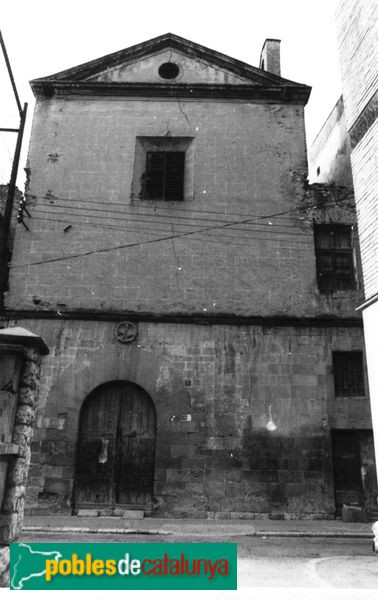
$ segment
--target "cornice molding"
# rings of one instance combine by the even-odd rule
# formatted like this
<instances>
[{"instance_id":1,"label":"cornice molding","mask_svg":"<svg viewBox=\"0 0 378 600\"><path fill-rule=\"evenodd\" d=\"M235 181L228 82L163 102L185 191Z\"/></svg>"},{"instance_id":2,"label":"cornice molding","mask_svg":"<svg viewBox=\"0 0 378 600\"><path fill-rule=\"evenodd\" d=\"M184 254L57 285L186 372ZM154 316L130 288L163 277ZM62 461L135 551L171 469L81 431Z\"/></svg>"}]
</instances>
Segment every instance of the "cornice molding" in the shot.
<instances>
[{"instance_id":1,"label":"cornice molding","mask_svg":"<svg viewBox=\"0 0 378 600\"><path fill-rule=\"evenodd\" d=\"M31 83L34 94L38 98L46 98L70 96L82 97L104 97L115 98L122 97L179 99L218 99L265 100L280 103L296 103L306 105L311 90L306 86L265 85L223 85L201 84L177 84L171 85L156 83L127 83L89 82L38 80Z\"/></svg>"},{"instance_id":2,"label":"cornice molding","mask_svg":"<svg viewBox=\"0 0 378 600\"><path fill-rule=\"evenodd\" d=\"M7 310L1 315L4 320L38 319L45 320L56 320L60 321L71 320L115 322L127 320L140 322L171 323L211 325L251 325L271 327L363 327L362 317L341 317L333 315L329 315L314 317L274 316L239 315L224 313L218 314L212 313L174 313L140 312L126 311L122 312L114 311L100 311L79 309L75 311L65 311L60 308L59 315L57 311L45 310Z\"/></svg>"}]
</instances>

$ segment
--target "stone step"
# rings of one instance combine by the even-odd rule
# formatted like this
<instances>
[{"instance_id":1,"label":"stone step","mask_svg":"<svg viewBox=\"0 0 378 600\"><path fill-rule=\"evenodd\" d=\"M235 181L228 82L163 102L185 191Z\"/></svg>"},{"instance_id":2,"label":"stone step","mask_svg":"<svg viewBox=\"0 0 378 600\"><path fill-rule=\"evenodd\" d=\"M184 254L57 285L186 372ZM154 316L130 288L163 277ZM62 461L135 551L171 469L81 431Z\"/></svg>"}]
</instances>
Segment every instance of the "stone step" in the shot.
<instances>
[{"instance_id":1,"label":"stone step","mask_svg":"<svg viewBox=\"0 0 378 600\"><path fill-rule=\"evenodd\" d=\"M95 517L99 516L99 510L97 509L79 509L76 514L79 517Z\"/></svg>"},{"instance_id":2,"label":"stone step","mask_svg":"<svg viewBox=\"0 0 378 600\"><path fill-rule=\"evenodd\" d=\"M79 517L120 517L124 519L144 519L144 511L135 509L126 510L117 508L115 509L92 509L84 508L78 510L76 514Z\"/></svg>"},{"instance_id":3,"label":"stone step","mask_svg":"<svg viewBox=\"0 0 378 600\"><path fill-rule=\"evenodd\" d=\"M143 519L144 517L144 511L142 510L125 510L123 513L123 518L126 519Z\"/></svg>"}]
</instances>

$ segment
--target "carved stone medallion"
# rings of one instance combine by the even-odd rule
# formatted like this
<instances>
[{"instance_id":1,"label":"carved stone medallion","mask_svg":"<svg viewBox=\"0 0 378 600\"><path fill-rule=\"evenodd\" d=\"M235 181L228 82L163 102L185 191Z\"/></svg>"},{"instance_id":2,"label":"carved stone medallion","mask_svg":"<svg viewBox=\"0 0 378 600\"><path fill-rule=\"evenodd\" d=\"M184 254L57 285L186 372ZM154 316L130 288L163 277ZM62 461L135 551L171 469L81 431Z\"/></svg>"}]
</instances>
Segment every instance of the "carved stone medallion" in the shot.
<instances>
[{"instance_id":1,"label":"carved stone medallion","mask_svg":"<svg viewBox=\"0 0 378 600\"><path fill-rule=\"evenodd\" d=\"M131 322L125 321L126 322L121 322L116 325L115 330L115 336L118 341L123 344L127 344L132 342L136 339L138 331L136 324Z\"/></svg>"}]
</instances>

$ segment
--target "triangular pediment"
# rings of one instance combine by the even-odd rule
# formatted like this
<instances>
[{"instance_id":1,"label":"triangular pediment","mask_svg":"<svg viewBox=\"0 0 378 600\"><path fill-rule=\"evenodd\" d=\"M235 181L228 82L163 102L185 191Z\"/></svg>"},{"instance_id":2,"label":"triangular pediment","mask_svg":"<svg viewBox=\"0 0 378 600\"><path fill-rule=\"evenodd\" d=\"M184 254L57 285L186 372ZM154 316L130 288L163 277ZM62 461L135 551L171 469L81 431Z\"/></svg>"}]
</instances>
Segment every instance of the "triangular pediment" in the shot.
<instances>
[{"instance_id":1,"label":"triangular pediment","mask_svg":"<svg viewBox=\"0 0 378 600\"><path fill-rule=\"evenodd\" d=\"M87 78L87 81L93 81L111 83L166 83L171 85L175 83L186 84L206 84L251 85L251 79L237 74L229 69L215 65L205 59L189 56L170 47L137 60L127 61L105 69L101 72ZM159 70L163 65L171 65L175 76L168 78L160 75Z\"/></svg>"},{"instance_id":2,"label":"triangular pediment","mask_svg":"<svg viewBox=\"0 0 378 600\"><path fill-rule=\"evenodd\" d=\"M67 70L45 77L33 80L32 85L44 82L68 82L119 83L124 84L131 83L155 83L171 85L178 84L245 85L268 86L293 86L301 85L257 68L220 53L170 33ZM175 79L164 79L159 74L159 67L166 62L176 62L180 71Z\"/></svg>"}]
</instances>

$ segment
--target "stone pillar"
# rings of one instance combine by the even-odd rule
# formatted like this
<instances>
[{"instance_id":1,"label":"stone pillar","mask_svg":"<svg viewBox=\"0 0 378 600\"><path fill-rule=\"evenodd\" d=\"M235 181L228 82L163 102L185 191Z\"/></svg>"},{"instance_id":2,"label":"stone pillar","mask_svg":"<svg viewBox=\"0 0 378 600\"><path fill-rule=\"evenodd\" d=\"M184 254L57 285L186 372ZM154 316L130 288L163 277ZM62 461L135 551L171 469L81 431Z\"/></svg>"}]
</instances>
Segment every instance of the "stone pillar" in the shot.
<instances>
[{"instance_id":1,"label":"stone pillar","mask_svg":"<svg viewBox=\"0 0 378 600\"><path fill-rule=\"evenodd\" d=\"M17 540L22 528L24 511L24 501L31 453L30 449L37 398L41 358L49 352L41 338L22 328L15 327L0 330L0 495L0 587L9 587L9 544Z\"/></svg>"}]
</instances>

